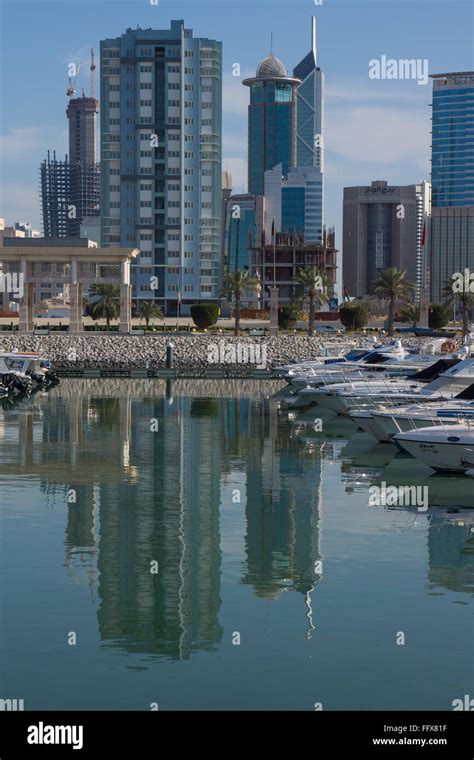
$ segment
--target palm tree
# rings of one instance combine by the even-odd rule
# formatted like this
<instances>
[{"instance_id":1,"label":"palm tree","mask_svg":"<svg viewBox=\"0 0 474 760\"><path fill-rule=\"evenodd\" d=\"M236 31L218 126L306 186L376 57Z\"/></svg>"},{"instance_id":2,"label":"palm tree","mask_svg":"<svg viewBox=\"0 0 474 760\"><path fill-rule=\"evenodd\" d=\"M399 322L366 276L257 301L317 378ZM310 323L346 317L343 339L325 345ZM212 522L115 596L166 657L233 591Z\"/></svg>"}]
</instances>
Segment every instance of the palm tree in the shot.
<instances>
[{"instance_id":1,"label":"palm tree","mask_svg":"<svg viewBox=\"0 0 474 760\"><path fill-rule=\"evenodd\" d=\"M329 284L329 281L326 272L316 266L313 266L298 270L294 280L302 287L304 292L307 292L309 300L309 313L308 336L312 336L314 332L315 310L315 302L317 301L319 305L328 301L325 292Z\"/></svg>"},{"instance_id":2,"label":"palm tree","mask_svg":"<svg viewBox=\"0 0 474 760\"><path fill-rule=\"evenodd\" d=\"M400 315L402 321L407 322L415 329L420 321L420 307L414 304L409 304L401 310Z\"/></svg>"},{"instance_id":3,"label":"palm tree","mask_svg":"<svg viewBox=\"0 0 474 760\"><path fill-rule=\"evenodd\" d=\"M448 281L443 290L445 297L445 303L451 305L454 303L460 306L462 314L462 339L463 345L467 343L470 332L470 314L474 304L474 294L467 290L463 290L459 292L454 292L452 282Z\"/></svg>"},{"instance_id":4,"label":"palm tree","mask_svg":"<svg viewBox=\"0 0 474 760\"><path fill-rule=\"evenodd\" d=\"M139 299L137 306L137 311L140 318L145 319L146 326L148 327L151 318L156 317L162 319L163 317L163 312L161 307L155 301L151 300L143 300Z\"/></svg>"},{"instance_id":5,"label":"palm tree","mask_svg":"<svg viewBox=\"0 0 474 760\"><path fill-rule=\"evenodd\" d=\"M395 317L395 305L397 300L402 300L408 302L414 290L414 286L406 277L406 273L394 268L389 268L380 273L373 285L373 292L380 298L388 299L389 303L388 328L388 335L393 337Z\"/></svg>"},{"instance_id":6,"label":"palm tree","mask_svg":"<svg viewBox=\"0 0 474 760\"><path fill-rule=\"evenodd\" d=\"M224 286L220 295L235 295L235 327L234 331L236 336L240 336L240 310L242 294L247 290L256 292L260 285L258 278L251 277L248 270L236 270L227 273L224 278Z\"/></svg>"},{"instance_id":7,"label":"palm tree","mask_svg":"<svg viewBox=\"0 0 474 760\"><path fill-rule=\"evenodd\" d=\"M105 319L108 331L110 328L111 319L117 319L120 313L120 286L109 284L95 284L90 287L88 296L86 300L86 308L87 312L94 320Z\"/></svg>"}]
</instances>

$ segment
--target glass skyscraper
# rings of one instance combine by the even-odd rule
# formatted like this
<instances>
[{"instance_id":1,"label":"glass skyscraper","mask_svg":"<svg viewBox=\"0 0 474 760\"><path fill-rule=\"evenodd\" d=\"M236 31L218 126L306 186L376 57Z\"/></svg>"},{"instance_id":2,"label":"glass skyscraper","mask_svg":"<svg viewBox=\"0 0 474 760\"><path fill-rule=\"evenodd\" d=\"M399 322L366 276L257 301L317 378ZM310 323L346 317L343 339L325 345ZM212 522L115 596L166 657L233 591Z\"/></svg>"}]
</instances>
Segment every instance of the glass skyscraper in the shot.
<instances>
[{"instance_id":1,"label":"glass skyscraper","mask_svg":"<svg viewBox=\"0 0 474 760\"><path fill-rule=\"evenodd\" d=\"M312 16L311 50L296 67L293 72L294 77L300 79L301 83L297 89L297 166L314 166L324 172L324 74L317 64L316 18Z\"/></svg>"},{"instance_id":2,"label":"glass skyscraper","mask_svg":"<svg viewBox=\"0 0 474 760\"><path fill-rule=\"evenodd\" d=\"M433 75L432 132L432 207L465 207L474 205L474 72L469 73Z\"/></svg>"},{"instance_id":3,"label":"glass skyscraper","mask_svg":"<svg viewBox=\"0 0 474 760\"><path fill-rule=\"evenodd\" d=\"M129 29L122 36L101 41L101 106L102 212L101 229L102 245L137 246L141 252L133 283L134 298L155 299L172 315L180 305L183 313L196 300L216 300L218 296L221 252L222 44L214 40L194 37L183 21L172 21L169 30Z\"/></svg>"},{"instance_id":4,"label":"glass skyscraper","mask_svg":"<svg viewBox=\"0 0 474 760\"><path fill-rule=\"evenodd\" d=\"M316 220L319 233L317 239L322 240L324 192L324 88L325 82L324 75L317 63L317 40L316 17L312 16L311 50L296 67L293 72L294 77L302 80L296 92L297 98L297 130L296 134L297 152L297 167L313 167L319 171L318 186L318 197L313 199L312 213Z\"/></svg>"},{"instance_id":5,"label":"glass skyscraper","mask_svg":"<svg viewBox=\"0 0 474 760\"><path fill-rule=\"evenodd\" d=\"M224 261L226 271L244 270L249 269L250 261L250 250L255 244L255 239L261 238L262 230L261 218L263 217L262 204L263 199L249 194L232 195L226 205L226 219Z\"/></svg>"},{"instance_id":6,"label":"glass skyscraper","mask_svg":"<svg viewBox=\"0 0 474 760\"><path fill-rule=\"evenodd\" d=\"M275 232L284 232L301 236L309 243L322 243L323 233L321 216L322 200L322 187L321 172L313 166L293 168L284 178L281 164L265 173L265 232L267 239L271 239L271 230L274 222Z\"/></svg>"},{"instance_id":7,"label":"glass skyscraper","mask_svg":"<svg viewBox=\"0 0 474 760\"><path fill-rule=\"evenodd\" d=\"M264 173L281 162L285 176L296 163L296 88L302 81L298 79L289 77L284 64L272 54L259 64L255 77L244 80L243 84L250 88L249 122L248 131L249 146L248 157L248 192L255 195L264 195Z\"/></svg>"},{"instance_id":8,"label":"glass skyscraper","mask_svg":"<svg viewBox=\"0 0 474 760\"><path fill-rule=\"evenodd\" d=\"M431 299L437 304L443 300L446 286L452 282L452 275L467 268L474 271L474 72L433 74L432 131L432 210L431 233Z\"/></svg>"}]
</instances>

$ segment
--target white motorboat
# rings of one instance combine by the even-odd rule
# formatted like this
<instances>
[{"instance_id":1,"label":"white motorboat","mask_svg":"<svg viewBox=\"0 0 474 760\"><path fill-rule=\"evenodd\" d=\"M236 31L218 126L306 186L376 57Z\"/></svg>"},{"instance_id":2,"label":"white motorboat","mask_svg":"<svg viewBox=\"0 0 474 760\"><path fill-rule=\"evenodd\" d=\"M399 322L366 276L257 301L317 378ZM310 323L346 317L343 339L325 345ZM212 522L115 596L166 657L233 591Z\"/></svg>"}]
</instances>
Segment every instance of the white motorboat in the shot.
<instances>
[{"instance_id":1,"label":"white motorboat","mask_svg":"<svg viewBox=\"0 0 474 760\"><path fill-rule=\"evenodd\" d=\"M399 363L408 355L409 351L402 346L400 341L395 341L385 346L377 346L369 350L365 349L356 349L349 351L344 357L321 358L311 361L275 368L274 373L288 380L288 385L273 395L273 399L284 400L288 397L296 395L300 389L307 387L317 387L323 384L341 382L351 379L374 378L384 376L389 366L392 373L400 372L404 375L416 372L419 368L419 364L414 365L410 363L402 368L398 368ZM290 406L295 403L290 401Z\"/></svg>"},{"instance_id":2,"label":"white motorboat","mask_svg":"<svg viewBox=\"0 0 474 760\"><path fill-rule=\"evenodd\" d=\"M467 422L463 422L446 427L437 426L400 433L394 436L394 441L413 456L437 471L455 472L474 476L474 424ZM474 493L472 507L474 505Z\"/></svg>"},{"instance_id":3,"label":"white motorboat","mask_svg":"<svg viewBox=\"0 0 474 760\"><path fill-rule=\"evenodd\" d=\"M30 377L20 370L11 368L0 354L0 384L7 389L7 393L12 393L13 395L28 394L31 390L33 383Z\"/></svg>"},{"instance_id":4,"label":"white motorboat","mask_svg":"<svg viewBox=\"0 0 474 760\"><path fill-rule=\"evenodd\" d=\"M380 441L391 441L395 434L442 424L446 426L458 423L463 420L474 420L474 401L458 401L455 397L452 401L436 402L426 405L418 404L396 408L382 408L371 411L372 434Z\"/></svg>"},{"instance_id":5,"label":"white motorboat","mask_svg":"<svg viewBox=\"0 0 474 760\"><path fill-rule=\"evenodd\" d=\"M463 360L455 359L438 360L433 365L406 379L395 378L382 381L343 383L325 387L301 389L300 396L309 396L320 405L337 413L360 407L365 404L370 405L400 403L404 401L408 404L428 400L448 400L474 382L474 358L469 357Z\"/></svg>"},{"instance_id":6,"label":"white motorboat","mask_svg":"<svg viewBox=\"0 0 474 760\"><path fill-rule=\"evenodd\" d=\"M51 362L39 353L35 352L12 352L10 353L0 353L0 360L4 361L10 371L21 373L31 378L37 385L46 386L58 383L59 379L55 372L51 369Z\"/></svg>"}]
</instances>

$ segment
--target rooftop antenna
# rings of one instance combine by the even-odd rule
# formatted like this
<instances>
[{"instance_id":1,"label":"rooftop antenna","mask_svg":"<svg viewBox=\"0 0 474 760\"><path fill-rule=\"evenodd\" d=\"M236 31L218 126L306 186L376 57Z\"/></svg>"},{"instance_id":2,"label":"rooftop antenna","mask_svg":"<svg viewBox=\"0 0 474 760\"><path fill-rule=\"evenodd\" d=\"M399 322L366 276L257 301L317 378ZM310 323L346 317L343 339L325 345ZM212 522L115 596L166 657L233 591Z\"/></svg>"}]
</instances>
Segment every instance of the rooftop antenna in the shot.
<instances>
[{"instance_id":1,"label":"rooftop antenna","mask_svg":"<svg viewBox=\"0 0 474 760\"><path fill-rule=\"evenodd\" d=\"M317 23L316 16L312 16L312 33L311 46L315 61L316 64L317 62Z\"/></svg>"}]
</instances>

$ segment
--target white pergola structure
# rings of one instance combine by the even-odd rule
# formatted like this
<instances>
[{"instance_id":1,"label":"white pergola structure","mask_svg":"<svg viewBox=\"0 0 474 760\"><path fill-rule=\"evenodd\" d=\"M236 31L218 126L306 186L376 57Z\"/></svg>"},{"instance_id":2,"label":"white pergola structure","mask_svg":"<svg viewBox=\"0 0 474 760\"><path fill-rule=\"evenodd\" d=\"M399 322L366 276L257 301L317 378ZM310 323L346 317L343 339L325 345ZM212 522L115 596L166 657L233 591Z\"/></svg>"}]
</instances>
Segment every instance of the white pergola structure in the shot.
<instances>
[{"instance_id":1,"label":"white pergola structure","mask_svg":"<svg viewBox=\"0 0 474 760\"><path fill-rule=\"evenodd\" d=\"M17 247L3 247L0 253L3 275L10 273L22 284L23 295L20 300L19 317L19 333L33 332L33 290L36 284L51 282L63 283L69 292L70 304L70 320L69 331L73 333L81 332L83 328L83 294L94 284L111 284L120 286L120 332L129 333L132 327L131 314L131 293L130 270L131 261L139 254L139 250L114 247L103 248L67 247Z\"/></svg>"}]
</instances>

